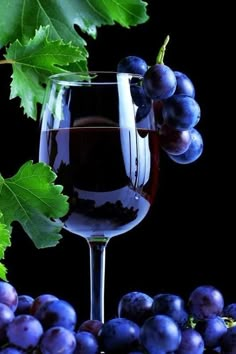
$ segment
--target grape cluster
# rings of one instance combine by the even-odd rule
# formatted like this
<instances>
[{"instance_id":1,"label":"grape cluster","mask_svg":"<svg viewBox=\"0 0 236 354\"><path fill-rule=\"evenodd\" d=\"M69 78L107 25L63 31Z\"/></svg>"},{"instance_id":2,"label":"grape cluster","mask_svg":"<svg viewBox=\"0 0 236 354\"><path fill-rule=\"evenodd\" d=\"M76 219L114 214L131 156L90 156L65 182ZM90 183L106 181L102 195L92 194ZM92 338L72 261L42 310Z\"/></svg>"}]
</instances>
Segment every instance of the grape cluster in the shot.
<instances>
[{"instance_id":1,"label":"grape cluster","mask_svg":"<svg viewBox=\"0 0 236 354\"><path fill-rule=\"evenodd\" d=\"M143 292L135 291L124 294L118 302L116 317L110 319L103 323L98 320L89 320L80 322L72 305L66 301L59 298L52 294L42 294L34 298L29 295L19 295L14 286L8 282L0 281L0 354L21 354L25 353L40 354L97 354L101 353L112 354L206 354L212 353L229 354L236 354L236 303L225 305L222 293L212 285L202 285L195 288L190 294L186 302L181 296L170 293L159 293L152 297Z\"/></svg>"},{"instance_id":2,"label":"grape cluster","mask_svg":"<svg viewBox=\"0 0 236 354\"><path fill-rule=\"evenodd\" d=\"M136 114L136 122L138 123L147 116L153 106L154 110L156 125L160 138L160 144L162 148L173 161L180 164L188 164L197 160L203 152L203 141L202 136L195 127L200 120L201 110L199 105L195 98L195 88L191 80L185 73L173 70L168 66L163 63L163 54L158 62L150 67L141 57L131 55L121 59L118 64L117 71L122 72L138 74L143 76L142 86L136 87L134 86L131 92L133 97L134 102L138 108ZM166 43L161 49L160 54L165 50Z\"/></svg>"}]
</instances>

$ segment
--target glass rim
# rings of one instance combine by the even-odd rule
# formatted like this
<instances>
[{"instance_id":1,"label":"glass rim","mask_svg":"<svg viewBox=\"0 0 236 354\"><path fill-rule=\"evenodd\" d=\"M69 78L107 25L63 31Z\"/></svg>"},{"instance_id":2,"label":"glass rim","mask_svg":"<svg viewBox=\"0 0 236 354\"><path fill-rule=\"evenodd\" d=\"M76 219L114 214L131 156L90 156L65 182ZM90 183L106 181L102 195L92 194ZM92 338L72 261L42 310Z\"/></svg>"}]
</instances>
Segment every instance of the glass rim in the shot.
<instances>
[{"instance_id":1,"label":"glass rim","mask_svg":"<svg viewBox=\"0 0 236 354\"><path fill-rule=\"evenodd\" d=\"M115 71L95 70L90 70L86 71L66 72L51 75L48 77L49 81L50 81L56 84L74 86L89 85L93 84L94 85L102 85L100 84L106 85L104 84L111 85L117 85L117 80L114 79L105 81L104 76L111 77L116 75L117 76L127 76L131 78L135 78L139 80L143 80L143 75L132 73L127 73ZM102 76L103 74L103 80L93 81L92 79L95 74ZM89 77L91 77L91 80L89 80Z\"/></svg>"}]
</instances>

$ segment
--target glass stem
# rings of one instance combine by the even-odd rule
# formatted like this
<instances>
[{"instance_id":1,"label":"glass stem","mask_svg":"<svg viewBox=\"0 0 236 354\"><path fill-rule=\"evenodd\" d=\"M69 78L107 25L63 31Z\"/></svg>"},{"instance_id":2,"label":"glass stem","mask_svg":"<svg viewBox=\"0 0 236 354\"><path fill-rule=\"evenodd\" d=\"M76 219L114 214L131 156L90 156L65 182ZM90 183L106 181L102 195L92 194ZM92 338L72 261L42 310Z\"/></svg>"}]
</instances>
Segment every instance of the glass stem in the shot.
<instances>
[{"instance_id":1,"label":"glass stem","mask_svg":"<svg viewBox=\"0 0 236 354\"><path fill-rule=\"evenodd\" d=\"M95 320L99 320L104 322L104 302L105 280L105 261L106 247L109 239L102 237L93 237L88 239L89 248L90 254L90 319Z\"/></svg>"}]
</instances>

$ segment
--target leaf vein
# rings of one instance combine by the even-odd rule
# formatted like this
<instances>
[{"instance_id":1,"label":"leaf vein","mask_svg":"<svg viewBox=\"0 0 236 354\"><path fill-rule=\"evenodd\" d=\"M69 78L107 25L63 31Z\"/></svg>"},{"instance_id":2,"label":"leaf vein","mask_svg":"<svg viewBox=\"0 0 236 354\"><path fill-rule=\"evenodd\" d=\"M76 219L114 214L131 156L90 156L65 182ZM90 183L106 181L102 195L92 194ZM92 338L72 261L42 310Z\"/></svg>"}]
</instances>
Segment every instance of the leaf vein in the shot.
<instances>
[{"instance_id":1,"label":"leaf vein","mask_svg":"<svg viewBox=\"0 0 236 354\"><path fill-rule=\"evenodd\" d=\"M32 196L37 200L39 201L49 208L51 208L51 205L47 203L44 199L41 198L30 189L24 187L18 184L13 182L10 182L8 183L14 185L20 189L20 190L25 191ZM13 190L9 188L9 185L8 187L11 191L14 196L15 196L18 201L20 197L18 199L17 197ZM22 197L21 200L24 200ZM50 199L52 200L55 198ZM22 205L21 203L18 204Z\"/></svg>"}]
</instances>

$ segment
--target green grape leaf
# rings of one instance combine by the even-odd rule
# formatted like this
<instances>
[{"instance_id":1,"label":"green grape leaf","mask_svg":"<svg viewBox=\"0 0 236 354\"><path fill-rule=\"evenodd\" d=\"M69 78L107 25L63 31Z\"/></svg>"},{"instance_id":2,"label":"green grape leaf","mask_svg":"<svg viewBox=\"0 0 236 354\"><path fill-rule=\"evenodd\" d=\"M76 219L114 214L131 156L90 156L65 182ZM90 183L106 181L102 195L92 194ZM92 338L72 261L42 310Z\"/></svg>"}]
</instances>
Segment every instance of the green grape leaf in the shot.
<instances>
[{"instance_id":1,"label":"green grape leaf","mask_svg":"<svg viewBox=\"0 0 236 354\"><path fill-rule=\"evenodd\" d=\"M56 175L49 166L41 162L33 164L31 160L25 163L13 177L5 179L0 175L0 209L4 217L4 222L9 228L13 221L18 221L31 239L37 248L42 248L55 246L61 238L60 232L62 227L62 222L54 220L65 215L68 210L68 197L62 194L63 186L54 184Z\"/></svg>"},{"instance_id":2,"label":"green grape leaf","mask_svg":"<svg viewBox=\"0 0 236 354\"><path fill-rule=\"evenodd\" d=\"M86 47L86 41L81 37L80 32L87 33L96 39L97 27L104 25L110 25L119 24L127 28L147 21L148 17L146 10L147 3L141 0L67 0L65 5L65 0L6 0L0 2L0 48L9 45L5 57L7 62L13 64L13 72L10 99L20 96L20 103L25 115L37 120L37 103L42 104L45 87L45 81L48 76L63 69L66 65L68 71L86 71L88 54Z\"/></svg>"},{"instance_id":3,"label":"green grape leaf","mask_svg":"<svg viewBox=\"0 0 236 354\"><path fill-rule=\"evenodd\" d=\"M94 0L86 1L81 1L76 3L80 8L76 23L82 30L84 32L86 32L93 37L96 38L97 34L97 27L104 25L111 25L118 24L124 27L129 28L136 25L141 24L147 21L149 17L146 12L147 3L143 1L139 0L109 0L111 1L104 0Z\"/></svg>"},{"instance_id":4,"label":"green grape leaf","mask_svg":"<svg viewBox=\"0 0 236 354\"><path fill-rule=\"evenodd\" d=\"M44 84L46 83L48 75L64 71L63 67L70 64L84 59L84 56L79 47L72 46L70 43L66 44L61 40L55 40L53 41L48 39L49 31L49 26L45 27L41 27L36 32L35 36L24 45L18 40L11 44L7 50L5 57L6 59L11 61L13 65L13 70L11 86L11 93L10 98L12 99L19 96L21 100L21 104L24 108L24 112L26 115L35 119L37 118L37 104L42 103L44 92Z\"/></svg>"},{"instance_id":5,"label":"green grape leaf","mask_svg":"<svg viewBox=\"0 0 236 354\"><path fill-rule=\"evenodd\" d=\"M5 258L4 257L6 248L10 246L11 245L10 236L10 229L4 224L2 215L0 212L0 260ZM0 279L7 280L6 276L7 270L5 266L0 261Z\"/></svg>"},{"instance_id":6,"label":"green grape leaf","mask_svg":"<svg viewBox=\"0 0 236 354\"><path fill-rule=\"evenodd\" d=\"M116 23L128 28L131 26L146 22L148 18L146 11L147 3L141 0L61 0L2 0L0 3L0 47L5 46L17 39L21 41L28 40L34 35L35 30L42 26L50 25L50 39L62 39L66 42L70 42L82 48L86 52L84 39L77 33L75 25L88 34L95 38L96 36L96 27L103 25L112 25Z\"/></svg>"},{"instance_id":7,"label":"green grape leaf","mask_svg":"<svg viewBox=\"0 0 236 354\"><path fill-rule=\"evenodd\" d=\"M108 1L104 0L100 1L96 0L86 1L84 2L86 6L93 9L96 14L96 21L94 21L94 15L92 12L90 27L95 25L99 26L107 24L112 25L116 23L120 24L124 27L129 28L132 26L146 22L149 18L146 12L147 3L139 0L116 0ZM87 16L83 18L85 19L83 29L87 31L86 25L88 21L89 16Z\"/></svg>"},{"instance_id":8,"label":"green grape leaf","mask_svg":"<svg viewBox=\"0 0 236 354\"><path fill-rule=\"evenodd\" d=\"M6 267L0 262L0 279L7 281L6 275L7 271Z\"/></svg>"}]
</instances>

